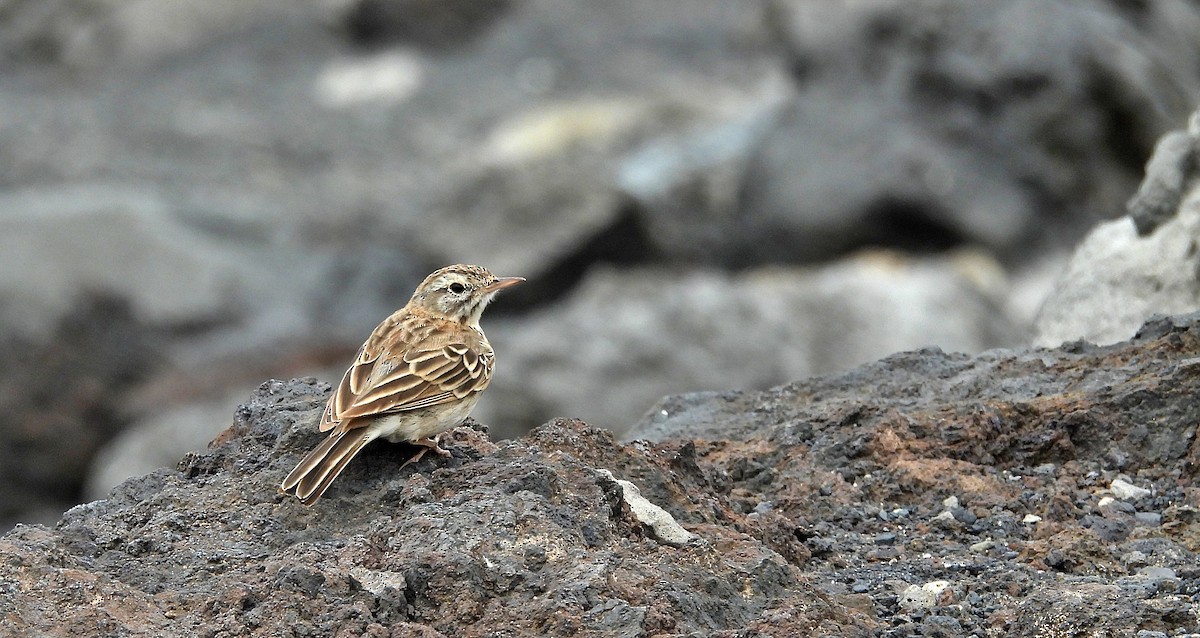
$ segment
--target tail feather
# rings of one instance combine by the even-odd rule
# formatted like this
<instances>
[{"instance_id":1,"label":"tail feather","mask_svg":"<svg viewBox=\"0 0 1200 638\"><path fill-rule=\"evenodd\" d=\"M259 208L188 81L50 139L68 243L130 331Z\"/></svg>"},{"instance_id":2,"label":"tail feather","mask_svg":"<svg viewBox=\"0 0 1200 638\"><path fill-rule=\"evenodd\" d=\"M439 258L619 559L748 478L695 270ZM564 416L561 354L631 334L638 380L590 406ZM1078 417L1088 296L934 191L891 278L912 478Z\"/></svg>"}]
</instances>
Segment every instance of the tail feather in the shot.
<instances>
[{"instance_id":1,"label":"tail feather","mask_svg":"<svg viewBox=\"0 0 1200 638\"><path fill-rule=\"evenodd\" d=\"M281 483L280 489L299 498L304 505L311 505L320 498L356 454L376 436L366 428L357 428L329 436L305 456Z\"/></svg>"}]
</instances>

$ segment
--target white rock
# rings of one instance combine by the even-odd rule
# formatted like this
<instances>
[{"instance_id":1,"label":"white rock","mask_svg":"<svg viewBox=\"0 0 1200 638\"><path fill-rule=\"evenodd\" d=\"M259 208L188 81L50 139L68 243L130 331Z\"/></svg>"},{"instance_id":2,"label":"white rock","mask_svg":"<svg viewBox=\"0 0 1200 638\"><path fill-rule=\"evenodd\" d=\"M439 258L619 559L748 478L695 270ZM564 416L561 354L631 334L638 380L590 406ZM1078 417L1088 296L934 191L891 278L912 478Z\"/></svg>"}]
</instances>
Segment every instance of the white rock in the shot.
<instances>
[{"instance_id":1,"label":"white rock","mask_svg":"<svg viewBox=\"0 0 1200 638\"><path fill-rule=\"evenodd\" d=\"M399 104L413 96L421 86L424 74L422 60L414 54L406 51L387 51L370 55L336 60L328 64L315 81L313 91L316 101L326 107L336 109L356 106L364 103Z\"/></svg>"},{"instance_id":2,"label":"white rock","mask_svg":"<svg viewBox=\"0 0 1200 638\"><path fill-rule=\"evenodd\" d=\"M1122 479L1118 478L1113 480L1109 488L1115 498L1126 501L1135 501L1153 494L1151 490L1134 485Z\"/></svg>"},{"instance_id":3,"label":"white rock","mask_svg":"<svg viewBox=\"0 0 1200 638\"><path fill-rule=\"evenodd\" d=\"M361 584L363 588L375 595L380 596L389 588L399 591L404 591L407 585L403 574L396 572L371 570L360 567L355 567L350 570L351 576Z\"/></svg>"},{"instance_id":4,"label":"white rock","mask_svg":"<svg viewBox=\"0 0 1200 638\"><path fill-rule=\"evenodd\" d=\"M629 481L614 478L617 484L621 486L624 499L639 522L651 529L655 537L662 543L674 546L683 546L700 538L684 528L667 512L641 495L639 488ZM608 476L612 478L612 473L606 470L600 470Z\"/></svg>"},{"instance_id":5,"label":"white rock","mask_svg":"<svg viewBox=\"0 0 1200 638\"><path fill-rule=\"evenodd\" d=\"M1081 339L1102 345L1129 339L1152 314L1180 314L1200 309L1200 288L1195 285L1195 245L1200 236L1200 191L1194 190L1185 197L1177 214L1147 237L1138 236L1132 219L1126 217L1098 224L1079 245L1036 318L1034 345L1052 348L1064 342Z\"/></svg>"},{"instance_id":6,"label":"white rock","mask_svg":"<svg viewBox=\"0 0 1200 638\"><path fill-rule=\"evenodd\" d=\"M949 581L939 580L920 585L912 585L900 592L898 602L901 607L907 610L912 611L923 609L929 609L937 605L939 598L950 586Z\"/></svg>"},{"instance_id":7,"label":"white rock","mask_svg":"<svg viewBox=\"0 0 1200 638\"><path fill-rule=\"evenodd\" d=\"M969 548L972 552L981 553L985 552L996 545L995 541L991 539L987 539L975 543L969 546Z\"/></svg>"},{"instance_id":8,"label":"white rock","mask_svg":"<svg viewBox=\"0 0 1200 638\"><path fill-rule=\"evenodd\" d=\"M933 517L931 521L940 523L944 525L955 526L959 524L959 523L951 511L946 510Z\"/></svg>"}]
</instances>

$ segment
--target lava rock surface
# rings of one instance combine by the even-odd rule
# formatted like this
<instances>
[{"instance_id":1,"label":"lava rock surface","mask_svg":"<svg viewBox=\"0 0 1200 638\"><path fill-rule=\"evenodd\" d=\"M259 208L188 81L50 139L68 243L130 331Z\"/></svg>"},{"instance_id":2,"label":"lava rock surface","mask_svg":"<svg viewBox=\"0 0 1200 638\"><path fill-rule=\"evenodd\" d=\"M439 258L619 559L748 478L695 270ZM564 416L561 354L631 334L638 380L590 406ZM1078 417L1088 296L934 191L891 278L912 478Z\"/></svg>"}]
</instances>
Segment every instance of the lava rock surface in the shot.
<instances>
[{"instance_id":1,"label":"lava rock surface","mask_svg":"<svg viewBox=\"0 0 1200 638\"><path fill-rule=\"evenodd\" d=\"M311 380L265 383L208 452L185 457L177 468L126 481L110 498L70 509L55 529L20 525L0 542L0 580L6 584L0 614L21 635L69 636L95 634L207 636L458 635L633 635L786 627L797 635L820 632L865 634L870 622L819 592L797 566L728 520L717 502L698 509L670 474L674 453L619 444L610 433L564 419L546 424L523 440L494 444L479 430L463 426L448 437L453 459L398 469L412 450L379 444L364 452L317 507L306 508L275 490L284 473L321 437L314 428L329 387ZM659 503L686 516L685 523L704 540L679 548L660 543L631 513L614 478L601 469L655 485L678 485L674 502ZM704 483L702 471L694 467L690 483Z\"/></svg>"},{"instance_id":2,"label":"lava rock surface","mask_svg":"<svg viewBox=\"0 0 1200 638\"><path fill-rule=\"evenodd\" d=\"M314 430L329 387L310 379L266 382L206 452L188 455L177 467L126 481L104 500L71 508L54 528L21 525L0 540L0 616L16 635L240 636L391 635L780 635L1183 635L1200 625L1200 489L1196 488L1200 375L1200 314L1152 321L1132 340L1104 348L1076 342L1055 350L994 351L975 357L925 350L895 355L840 375L816 378L761 392L710 393L665 399L624 441L576 420L554 419L521 439L494 443L473 420L444 437L452 458L429 458L400 470L411 449L382 442L368 447L316 507L306 508L275 490L280 479L321 435ZM698 538L682 544L662 543L628 506L617 480L626 480Z\"/></svg>"}]
</instances>

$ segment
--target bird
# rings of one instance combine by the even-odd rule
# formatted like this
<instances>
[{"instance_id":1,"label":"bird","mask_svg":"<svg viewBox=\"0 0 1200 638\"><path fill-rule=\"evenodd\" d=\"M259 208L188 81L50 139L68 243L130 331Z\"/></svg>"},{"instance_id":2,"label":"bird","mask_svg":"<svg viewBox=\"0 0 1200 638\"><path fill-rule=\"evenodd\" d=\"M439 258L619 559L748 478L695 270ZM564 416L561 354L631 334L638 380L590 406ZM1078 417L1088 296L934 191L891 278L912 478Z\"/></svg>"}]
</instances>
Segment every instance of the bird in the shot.
<instances>
[{"instance_id":1,"label":"bird","mask_svg":"<svg viewBox=\"0 0 1200 638\"><path fill-rule=\"evenodd\" d=\"M421 282L406 305L382 321L367 338L326 404L318 429L330 435L306 455L281 483L279 491L295 496L308 507L317 501L357 454L370 442L379 438L418 445L422 449L400 467L416 462L430 450L443 457L451 455L437 443L440 434L463 423L492 379L495 354L479 324L482 313L498 292L525 281L523 277L497 277L481 266L458 264L438 269Z\"/></svg>"}]
</instances>

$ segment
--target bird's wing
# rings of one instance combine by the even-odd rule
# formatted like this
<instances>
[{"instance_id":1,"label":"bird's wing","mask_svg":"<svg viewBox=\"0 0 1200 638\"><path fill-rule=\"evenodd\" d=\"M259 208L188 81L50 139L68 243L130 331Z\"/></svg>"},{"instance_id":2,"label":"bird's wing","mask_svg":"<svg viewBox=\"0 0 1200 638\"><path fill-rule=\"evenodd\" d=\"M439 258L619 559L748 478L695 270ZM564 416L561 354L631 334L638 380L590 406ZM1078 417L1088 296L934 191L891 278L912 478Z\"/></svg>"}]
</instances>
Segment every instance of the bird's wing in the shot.
<instances>
[{"instance_id":1,"label":"bird's wing","mask_svg":"<svg viewBox=\"0 0 1200 638\"><path fill-rule=\"evenodd\" d=\"M489 346L451 342L446 344L399 353L377 351L365 344L329 400L319 429L326 431L355 418L418 409L455 401L486 388L491 378L494 356Z\"/></svg>"},{"instance_id":2,"label":"bird's wing","mask_svg":"<svg viewBox=\"0 0 1200 638\"><path fill-rule=\"evenodd\" d=\"M371 348L372 342L368 341L359 350L351 366L346 370L340 383L335 388L327 404L319 427L319 431L328 431L337 425L341 420L340 414L352 404L357 391L361 391L364 386L363 380L369 377L375 363L379 359L380 352Z\"/></svg>"}]
</instances>

